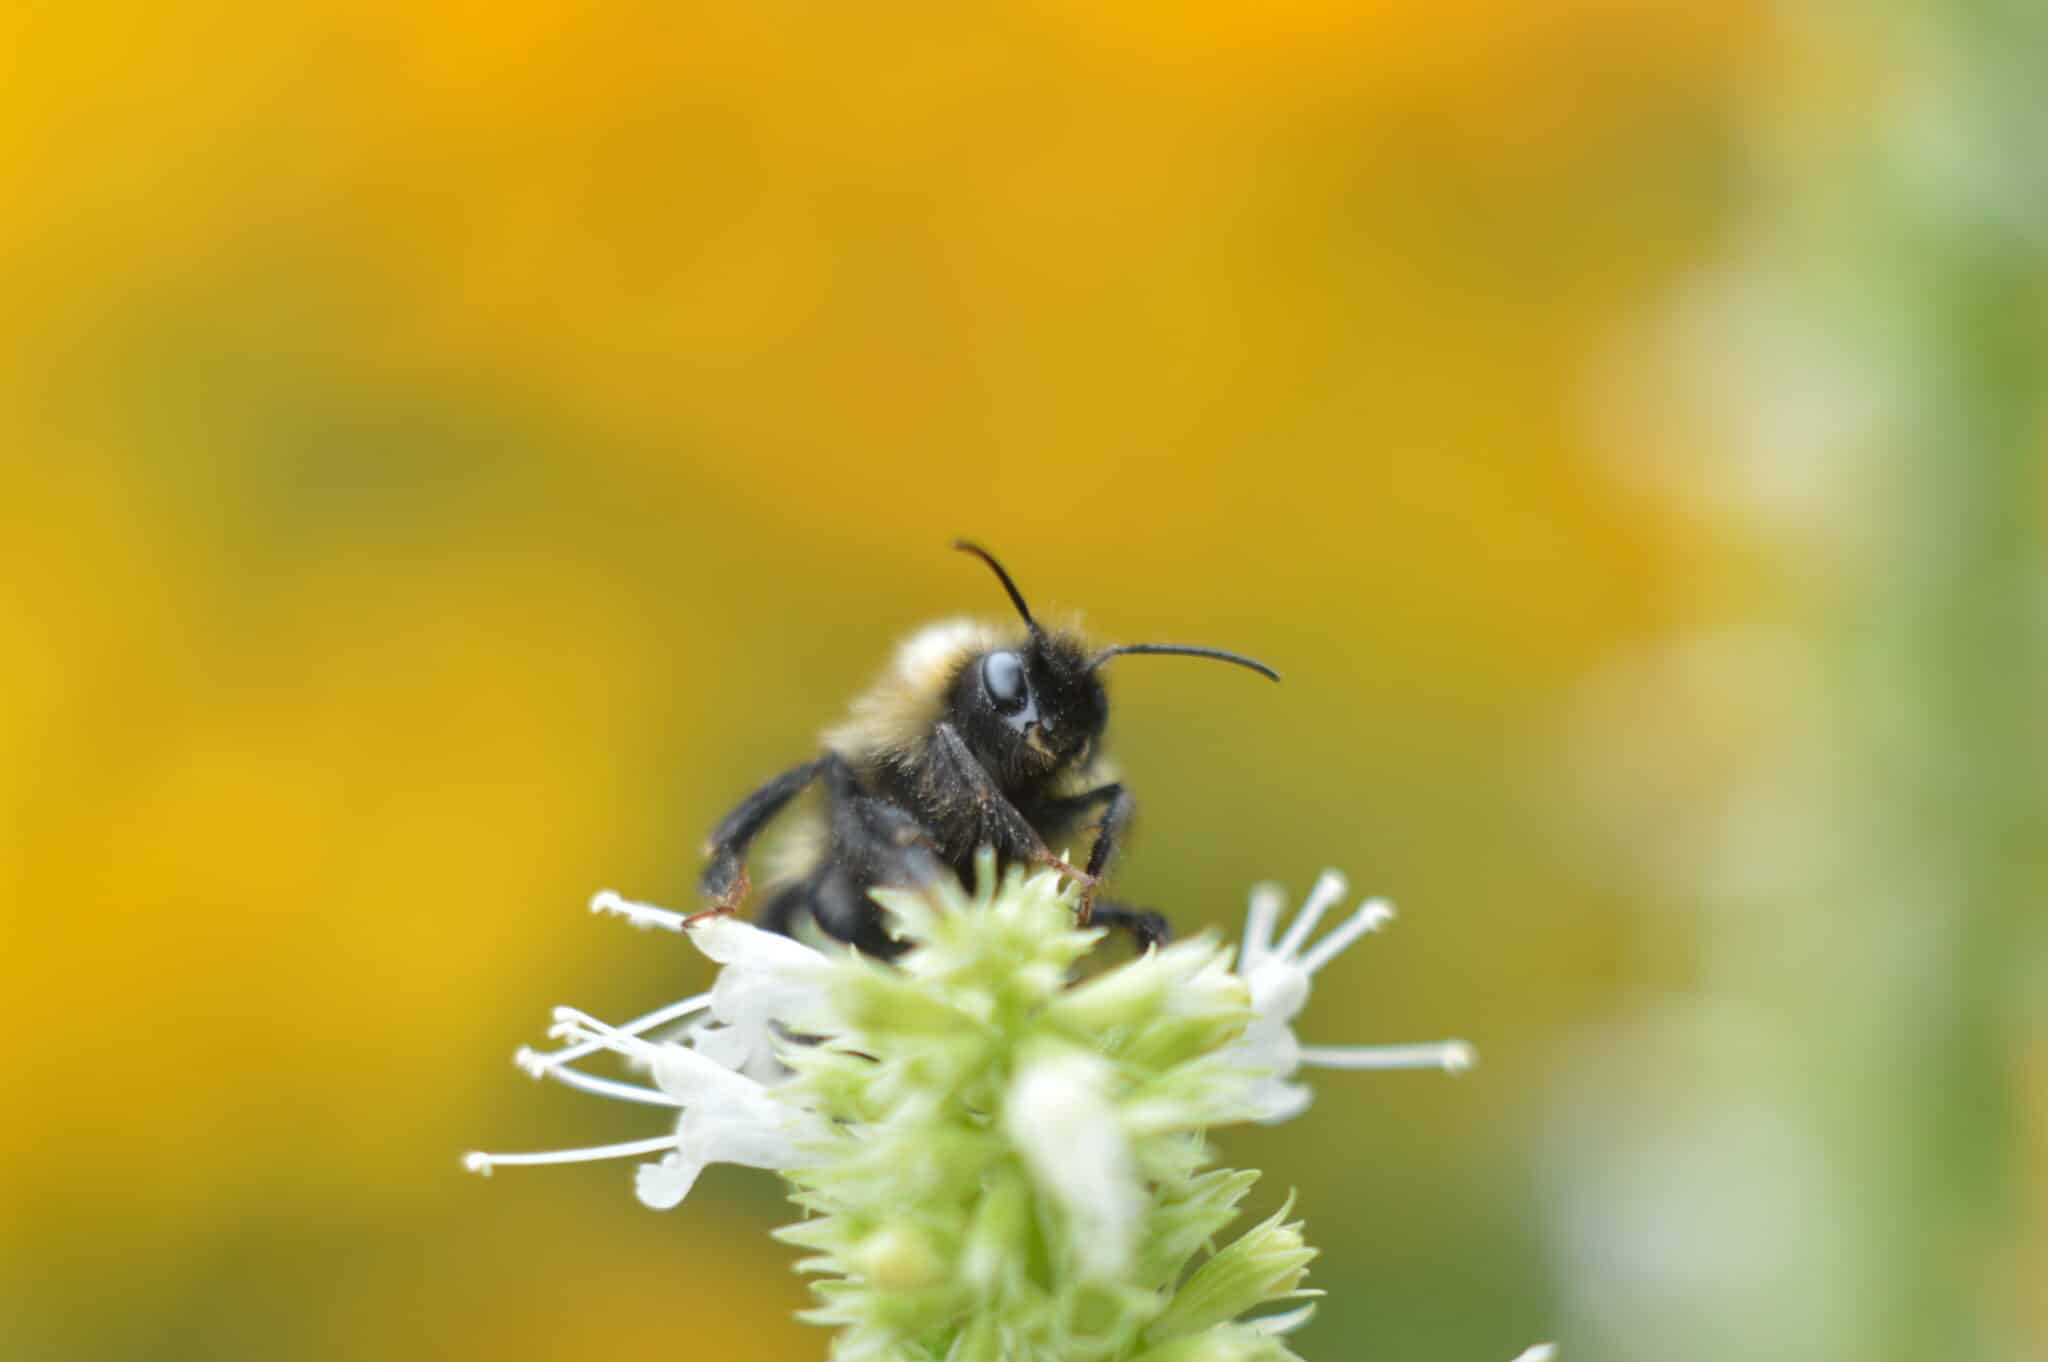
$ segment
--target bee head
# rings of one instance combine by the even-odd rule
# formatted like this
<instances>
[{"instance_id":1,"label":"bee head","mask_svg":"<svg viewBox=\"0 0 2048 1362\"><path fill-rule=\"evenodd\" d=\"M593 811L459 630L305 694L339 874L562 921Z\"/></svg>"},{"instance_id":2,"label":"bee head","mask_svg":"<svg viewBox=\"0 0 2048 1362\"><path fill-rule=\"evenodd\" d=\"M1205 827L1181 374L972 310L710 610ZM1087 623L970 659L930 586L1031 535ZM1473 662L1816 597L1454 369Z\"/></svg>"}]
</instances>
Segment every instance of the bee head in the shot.
<instances>
[{"instance_id":1,"label":"bee head","mask_svg":"<svg viewBox=\"0 0 2048 1362\"><path fill-rule=\"evenodd\" d=\"M1216 649L1160 643L1118 645L1092 652L1078 636L1042 629L1003 566L983 547L963 540L954 546L983 560L997 576L1026 627L1027 635L1014 646L989 650L970 659L955 679L948 705L964 740L1004 783L1046 775L1066 765L1086 762L1106 724L1109 705L1098 670L1114 656L1130 653L1164 653L1211 657L1251 668L1277 681L1274 670L1248 657Z\"/></svg>"}]
</instances>

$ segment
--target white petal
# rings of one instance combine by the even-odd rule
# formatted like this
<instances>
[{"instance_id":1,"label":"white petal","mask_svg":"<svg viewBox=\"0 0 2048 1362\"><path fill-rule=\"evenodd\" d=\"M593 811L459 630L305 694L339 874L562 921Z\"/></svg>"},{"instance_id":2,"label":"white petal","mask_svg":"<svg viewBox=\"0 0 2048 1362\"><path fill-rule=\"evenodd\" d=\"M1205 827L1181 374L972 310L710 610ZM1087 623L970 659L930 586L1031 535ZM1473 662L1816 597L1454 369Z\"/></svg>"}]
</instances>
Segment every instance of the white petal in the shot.
<instances>
[{"instance_id":1,"label":"white petal","mask_svg":"<svg viewBox=\"0 0 2048 1362\"><path fill-rule=\"evenodd\" d=\"M772 1036L764 1032L738 1067L738 1072L767 1088L779 1086L794 1075L783 1063L776 1051Z\"/></svg>"},{"instance_id":2,"label":"white petal","mask_svg":"<svg viewBox=\"0 0 2048 1362\"><path fill-rule=\"evenodd\" d=\"M802 1159L805 1144L827 1133L823 1121L803 1108L777 1097L768 1087L690 1048L664 1045L653 1054L652 1067L656 1083L685 1106L676 1126L675 1143L684 1156L701 1164L728 1163L773 1169L791 1166Z\"/></svg>"},{"instance_id":3,"label":"white petal","mask_svg":"<svg viewBox=\"0 0 2048 1362\"><path fill-rule=\"evenodd\" d=\"M1260 1017L1250 1023L1234 1045L1226 1053L1231 1063L1282 1078L1289 1076L1300 1066L1302 1049L1291 1028L1282 1022Z\"/></svg>"},{"instance_id":4,"label":"white petal","mask_svg":"<svg viewBox=\"0 0 2048 1362\"><path fill-rule=\"evenodd\" d=\"M724 966L711 990L712 1012L719 1020L744 1028L763 1029L775 1020L794 1025L818 1023L826 992L813 974L767 971L739 964Z\"/></svg>"},{"instance_id":5,"label":"white petal","mask_svg":"<svg viewBox=\"0 0 2048 1362\"><path fill-rule=\"evenodd\" d=\"M635 1171L635 1193L642 1204L657 1210L672 1209L685 1198L702 1168L701 1164L685 1161L679 1154L671 1153L658 1163L639 1165Z\"/></svg>"},{"instance_id":6,"label":"white petal","mask_svg":"<svg viewBox=\"0 0 2048 1362\"><path fill-rule=\"evenodd\" d=\"M1125 1133L1109 1091L1112 1074L1106 1062L1094 1055L1073 1050L1027 1063L1012 1083L1005 1104L1004 1121L1038 1184L1063 1208L1072 1223L1074 1246L1083 1273L1102 1278L1120 1273L1130 1259L1143 1200Z\"/></svg>"},{"instance_id":7,"label":"white petal","mask_svg":"<svg viewBox=\"0 0 2048 1362\"><path fill-rule=\"evenodd\" d=\"M1266 957L1253 967L1246 980L1257 1017L1285 1023L1290 1022L1299 1014L1309 998L1311 989L1309 975L1296 964L1276 955Z\"/></svg>"},{"instance_id":8,"label":"white petal","mask_svg":"<svg viewBox=\"0 0 2048 1362\"><path fill-rule=\"evenodd\" d=\"M1304 1084L1269 1081L1257 1090L1250 1105L1252 1121L1262 1124L1278 1124L1292 1119L1303 1113L1312 1104L1313 1090Z\"/></svg>"},{"instance_id":9,"label":"white petal","mask_svg":"<svg viewBox=\"0 0 2048 1362\"><path fill-rule=\"evenodd\" d=\"M818 1133L809 1114L772 1102L770 1110L754 1104L742 1109L699 1108L685 1113L677 1125L678 1148L708 1163L723 1163L767 1169L789 1168L802 1160L805 1139Z\"/></svg>"},{"instance_id":10,"label":"white petal","mask_svg":"<svg viewBox=\"0 0 2048 1362\"><path fill-rule=\"evenodd\" d=\"M691 1047L728 1070L743 1071L754 1050L754 1036L746 1029L728 1025L717 1025L698 1029L690 1038Z\"/></svg>"},{"instance_id":11,"label":"white petal","mask_svg":"<svg viewBox=\"0 0 2048 1362\"><path fill-rule=\"evenodd\" d=\"M788 936L764 930L730 915L717 915L703 919L688 929L690 940L707 956L722 965L738 965L748 970L806 972L828 963L822 954Z\"/></svg>"},{"instance_id":12,"label":"white petal","mask_svg":"<svg viewBox=\"0 0 2048 1362\"><path fill-rule=\"evenodd\" d=\"M714 1059L691 1048L678 1045L651 1046L650 1065L653 1078L660 1089L686 1106L747 1102L759 1085Z\"/></svg>"}]
</instances>

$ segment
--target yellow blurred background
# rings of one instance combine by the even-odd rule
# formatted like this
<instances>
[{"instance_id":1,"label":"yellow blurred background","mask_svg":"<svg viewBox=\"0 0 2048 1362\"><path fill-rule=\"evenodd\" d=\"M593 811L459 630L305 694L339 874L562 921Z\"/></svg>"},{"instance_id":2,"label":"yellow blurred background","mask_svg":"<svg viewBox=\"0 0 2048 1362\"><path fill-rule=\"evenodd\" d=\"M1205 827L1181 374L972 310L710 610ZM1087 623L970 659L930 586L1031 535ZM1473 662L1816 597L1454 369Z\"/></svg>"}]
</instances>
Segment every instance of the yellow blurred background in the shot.
<instances>
[{"instance_id":1,"label":"yellow blurred background","mask_svg":"<svg viewBox=\"0 0 2048 1362\"><path fill-rule=\"evenodd\" d=\"M1321 1041L1469 1037L1484 1060L1466 1079L1328 1074L1301 1122L1219 1138L1228 1161L1268 1169L1253 1210L1298 1186L1328 1299L1299 1344L1309 1358L1500 1359L1550 1336L1573 1358L2048 1359L2048 978L2043 946L2044 338L2043 21L2031 5L1685 4L1665 0L1233 5L221 4L13 6L0 16L0 444L6 460L0 792L9 1089L0 1126L0 1358L818 1358L773 1178L719 1169L672 1215L642 1211L618 1165L464 1178L456 1154L642 1135L633 1113L525 1082L508 1061L560 1001L623 1017L702 985L705 962L582 912L599 886L684 906L703 830L751 784L799 758L916 623L1003 602L951 537L987 540L1041 608L1080 607L1101 637L1208 641L1268 658L1286 685L1165 659L1118 672L1112 738L1143 810L1122 893L1233 932L1248 884L1340 866L1405 913L1317 995L1303 1033Z\"/></svg>"}]
</instances>

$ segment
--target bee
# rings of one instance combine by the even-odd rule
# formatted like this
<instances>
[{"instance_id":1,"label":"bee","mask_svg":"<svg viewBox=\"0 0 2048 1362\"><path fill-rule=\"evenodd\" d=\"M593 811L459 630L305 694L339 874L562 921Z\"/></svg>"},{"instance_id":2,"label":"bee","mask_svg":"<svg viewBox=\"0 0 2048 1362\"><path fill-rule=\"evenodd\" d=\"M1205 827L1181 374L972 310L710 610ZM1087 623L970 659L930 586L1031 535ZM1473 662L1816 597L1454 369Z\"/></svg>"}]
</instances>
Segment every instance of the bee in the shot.
<instances>
[{"instance_id":1,"label":"bee","mask_svg":"<svg viewBox=\"0 0 2048 1362\"><path fill-rule=\"evenodd\" d=\"M980 848L992 848L999 864L1057 868L1082 885L1078 917L1130 932L1141 948L1166 940L1169 928L1161 915L1097 896L1107 868L1133 817L1136 802L1103 757L1101 742L1109 711L1101 671L1116 656L1168 654L1215 659L1251 669L1277 682L1279 673L1257 660L1222 649L1154 642L1091 648L1076 631L1042 627L1005 568L987 549L962 539L953 546L984 561L1002 585L1023 626L1005 629L957 619L932 624L907 637L877 685L853 702L849 718L823 733L822 754L779 774L745 797L710 833L700 885L713 913L737 912L750 890L747 856L756 837L807 786L822 784L822 808L789 837L758 918L761 926L792 936L810 922L825 935L883 959L901 952L868 892L876 887L915 887L947 872L965 879ZM1087 831L1093 836L1085 867L1071 866L1049 849Z\"/></svg>"}]
</instances>

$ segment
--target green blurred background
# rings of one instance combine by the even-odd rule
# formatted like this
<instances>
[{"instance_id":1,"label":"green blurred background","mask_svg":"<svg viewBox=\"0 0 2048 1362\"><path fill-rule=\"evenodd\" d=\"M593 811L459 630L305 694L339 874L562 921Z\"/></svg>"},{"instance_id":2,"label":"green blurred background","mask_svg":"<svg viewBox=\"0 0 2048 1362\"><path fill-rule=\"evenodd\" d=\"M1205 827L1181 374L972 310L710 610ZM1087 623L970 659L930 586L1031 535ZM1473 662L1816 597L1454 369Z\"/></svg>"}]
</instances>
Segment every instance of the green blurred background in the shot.
<instances>
[{"instance_id":1,"label":"green blurred background","mask_svg":"<svg viewBox=\"0 0 2048 1362\"><path fill-rule=\"evenodd\" d=\"M1308 1118L1220 1139L1229 1161L1268 1169L1253 1210L1298 1187L1330 1299L1299 1345L1310 1358L1493 1360L1554 1336L1578 1359L2048 1359L2048 977L2043 724L2048 324L2048 21L2036 3L1685 5L1668 0L1234 5L223 4L12 6L0 18L0 448L5 448L0 753L9 1093L0 1125L0 1357L32 1359L817 1358L772 1178L718 1169L675 1214L642 1211L617 1165L464 1178L456 1154L641 1135L633 1113L527 1083L508 1061L560 1001L623 1017L703 984L705 962L581 910L598 886L684 905L702 832L750 783L805 755L906 629L944 613L1003 613L987 574L944 548L969 533L1003 553L1035 603L1082 608L1101 637L1209 641L1269 658L1287 684L1166 660L1119 671L1112 739L1143 806L1121 891L1233 932L1250 882L1337 867L1404 906L1401 923L1327 976L1303 1028L1319 1041L1469 1037L1484 1059L1469 1077L1326 1075Z\"/></svg>"}]
</instances>

